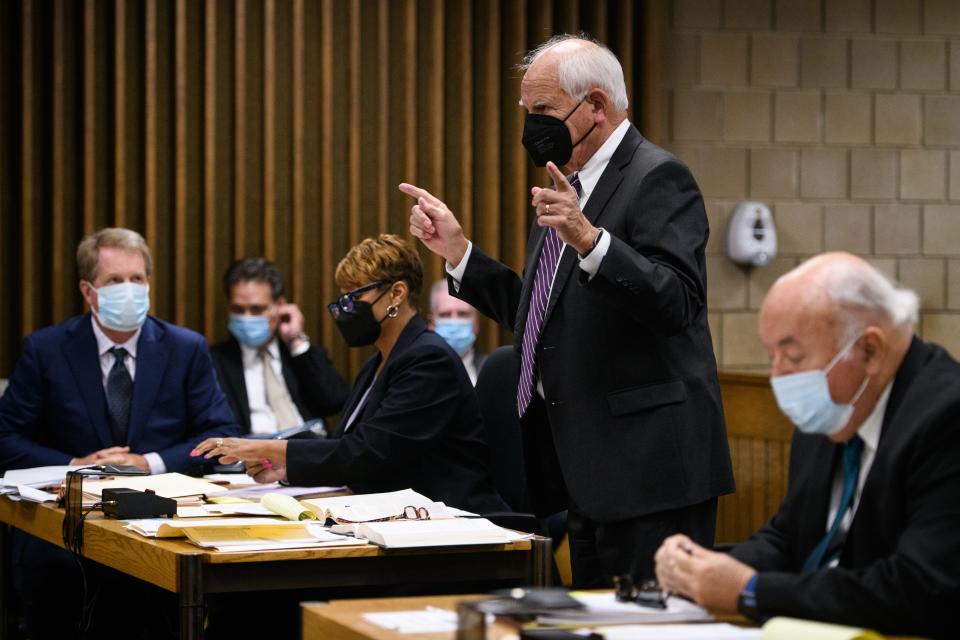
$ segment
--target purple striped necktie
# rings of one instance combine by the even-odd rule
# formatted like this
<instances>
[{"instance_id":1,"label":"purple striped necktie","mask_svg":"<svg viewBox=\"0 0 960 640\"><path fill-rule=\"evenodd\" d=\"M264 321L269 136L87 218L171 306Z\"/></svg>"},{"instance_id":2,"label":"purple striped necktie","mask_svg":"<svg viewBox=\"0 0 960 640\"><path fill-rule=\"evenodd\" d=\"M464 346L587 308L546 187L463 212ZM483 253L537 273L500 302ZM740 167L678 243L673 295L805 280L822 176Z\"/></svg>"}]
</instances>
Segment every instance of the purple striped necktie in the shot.
<instances>
[{"instance_id":1,"label":"purple striped necktie","mask_svg":"<svg viewBox=\"0 0 960 640\"><path fill-rule=\"evenodd\" d=\"M553 227L548 227L540 254L534 278L524 330L521 353L521 367L517 393L517 403L518 415L522 417L529 405L535 392L536 348L538 344L553 281L563 247L563 243ZM579 198L582 194L581 184L578 176L575 172L569 179Z\"/></svg>"}]
</instances>

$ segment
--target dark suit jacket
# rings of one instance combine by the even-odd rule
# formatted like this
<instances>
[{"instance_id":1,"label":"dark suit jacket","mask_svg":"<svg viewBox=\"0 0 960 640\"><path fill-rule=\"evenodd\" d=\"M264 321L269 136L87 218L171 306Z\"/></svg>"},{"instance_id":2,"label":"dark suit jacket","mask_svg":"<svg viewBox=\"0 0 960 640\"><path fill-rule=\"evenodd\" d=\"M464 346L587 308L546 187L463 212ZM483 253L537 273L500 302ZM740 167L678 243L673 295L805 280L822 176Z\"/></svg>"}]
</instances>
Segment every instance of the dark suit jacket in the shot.
<instances>
[{"instance_id":1,"label":"dark suit jacket","mask_svg":"<svg viewBox=\"0 0 960 640\"><path fill-rule=\"evenodd\" d=\"M415 316L407 323L371 389L365 404L350 429L344 432L346 422L368 388L381 361L379 353L366 362L360 371L332 440L290 440L287 451L287 476L291 483L301 485L348 485L357 493L383 492L411 488L434 500L475 512L508 511L507 507L493 487L489 472L489 451L482 437L481 416L473 387L459 357L440 336L429 330L421 317Z\"/></svg>"},{"instance_id":2,"label":"dark suit jacket","mask_svg":"<svg viewBox=\"0 0 960 640\"><path fill-rule=\"evenodd\" d=\"M712 344L707 323L704 247L709 233L701 194L688 169L678 159L647 141L631 125L588 200L583 215L611 235L611 243L595 277L588 282L572 248L565 248L555 277L536 354L544 390L550 428L567 490L578 507L597 522L614 522L701 502L734 489ZM515 332L515 348L521 348L535 270L547 229L535 224L528 240L524 279L474 246L458 292L450 282L450 292ZM539 480L531 476L531 491ZM532 471L543 465L527 464Z\"/></svg>"},{"instance_id":3,"label":"dark suit jacket","mask_svg":"<svg viewBox=\"0 0 960 640\"><path fill-rule=\"evenodd\" d=\"M66 464L72 459L114 445L108 420L101 367L89 313L28 335L6 392L0 399L0 470ZM158 452L169 472L199 472L202 466L188 454L197 442L209 437L239 435L239 431L214 374L205 338L188 330L148 316L137 343L137 363L127 442L134 453Z\"/></svg>"},{"instance_id":4,"label":"dark suit jacket","mask_svg":"<svg viewBox=\"0 0 960 640\"><path fill-rule=\"evenodd\" d=\"M334 414L341 409L348 393L346 382L336 371L323 348L312 344L306 353L293 357L284 343L279 341L283 377L292 399L304 421L325 417ZM222 386L243 433L250 433L250 412L240 344L234 338L211 346L211 352L219 381Z\"/></svg>"},{"instance_id":5,"label":"dark suit jacket","mask_svg":"<svg viewBox=\"0 0 960 640\"><path fill-rule=\"evenodd\" d=\"M788 492L777 514L748 541L734 548L733 555L758 570L757 599L762 616L785 615L874 628L887 633L956 637L955 615L960 605L960 366L941 348L915 338L896 375L885 412L878 449L863 486L860 501L837 566L801 575L802 564L825 532L831 488L842 447L821 436L798 434L793 438Z\"/></svg>"}]
</instances>

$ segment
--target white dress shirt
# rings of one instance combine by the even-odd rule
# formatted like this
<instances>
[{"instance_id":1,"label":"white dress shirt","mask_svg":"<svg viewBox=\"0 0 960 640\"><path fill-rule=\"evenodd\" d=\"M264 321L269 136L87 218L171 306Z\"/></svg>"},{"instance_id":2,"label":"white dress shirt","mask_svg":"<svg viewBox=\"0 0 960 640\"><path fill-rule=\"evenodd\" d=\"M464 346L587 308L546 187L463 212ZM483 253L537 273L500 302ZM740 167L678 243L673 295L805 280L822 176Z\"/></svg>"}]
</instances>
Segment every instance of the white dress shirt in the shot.
<instances>
[{"instance_id":1,"label":"white dress shirt","mask_svg":"<svg viewBox=\"0 0 960 640\"><path fill-rule=\"evenodd\" d=\"M98 347L98 351L102 375L102 382L105 395L107 391L107 382L110 371L114 365L116 357L109 351L115 347L122 347L127 351L128 355L125 359L124 363L131 377L131 381L135 380L137 351L137 343L142 329L137 329L129 339L123 343L117 344L106 336L93 316L91 314L91 322ZM165 465L159 454L153 452L143 454L148 464L151 473L158 474L167 472Z\"/></svg>"},{"instance_id":2,"label":"white dress shirt","mask_svg":"<svg viewBox=\"0 0 960 640\"><path fill-rule=\"evenodd\" d=\"M858 482L851 507L846 513L840 523L839 535L846 535L851 525L859 504L864 484L875 457L879 443L883 421L893 382L891 381L882 392L872 412L860 427L856 434L863 440L864 444L861 456L861 461ZM828 531L836 515L841 500L844 480L842 465L839 464L833 481L827 521L825 531ZM834 559L828 566L836 566L838 559Z\"/></svg>"},{"instance_id":3,"label":"white dress shirt","mask_svg":"<svg viewBox=\"0 0 960 640\"><path fill-rule=\"evenodd\" d=\"M263 362L259 356L260 348L255 348L240 344L244 371L244 377L250 414L251 434L269 434L278 432L276 417L267 402L264 379ZM271 367L281 383L286 387L286 382L283 376L281 356L277 339L273 337L265 348ZM300 423L304 422L294 402L294 408Z\"/></svg>"},{"instance_id":4,"label":"white dress shirt","mask_svg":"<svg viewBox=\"0 0 960 640\"><path fill-rule=\"evenodd\" d=\"M460 357L463 364L473 385L476 386L477 376L478 374L475 362L475 350L472 348Z\"/></svg>"}]
</instances>

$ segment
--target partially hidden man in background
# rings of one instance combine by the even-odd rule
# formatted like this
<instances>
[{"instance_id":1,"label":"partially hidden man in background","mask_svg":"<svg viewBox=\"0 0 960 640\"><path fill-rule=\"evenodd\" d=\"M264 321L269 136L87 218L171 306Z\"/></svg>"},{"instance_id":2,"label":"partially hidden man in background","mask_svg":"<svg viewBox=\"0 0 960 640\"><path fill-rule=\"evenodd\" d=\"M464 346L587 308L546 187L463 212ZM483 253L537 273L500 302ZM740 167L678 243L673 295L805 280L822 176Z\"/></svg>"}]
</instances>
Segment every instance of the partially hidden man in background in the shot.
<instances>
[{"instance_id":1,"label":"partially hidden man in background","mask_svg":"<svg viewBox=\"0 0 960 640\"><path fill-rule=\"evenodd\" d=\"M477 310L465 302L449 294L447 281L444 279L434 283L430 290L429 311L427 326L443 338L459 355L472 383L476 385L479 371L488 356L474 347L479 329L479 319Z\"/></svg>"},{"instance_id":2,"label":"partially hidden man in background","mask_svg":"<svg viewBox=\"0 0 960 640\"><path fill-rule=\"evenodd\" d=\"M243 433L256 435L269 434L338 412L347 398L348 388L342 377L337 373L324 348L311 342L304 330L304 316L297 304L288 302L282 277L275 264L262 258L248 257L231 264L224 276L224 287L229 303L229 331L232 337L211 347L217 374Z\"/></svg>"},{"instance_id":3,"label":"partially hidden man in background","mask_svg":"<svg viewBox=\"0 0 960 640\"><path fill-rule=\"evenodd\" d=\"M760 311L759 333L771 361L771 382L779 406L797 427L791 446L788 491L778 511L762 529L727 555L710 551L681 535L671 536L657 553L657 574L665 589L688 596L714 611L739 611L756 620L786 616L875 628L885 633L956 638L956 613L960 600L960 365L939 346L921 341L914 333L919 312L916 293L896 286L866 261L849 254L835 253L815 257L779 279L769 291Z\"/></svg>"},{"instance_id":4,"label":"partially hidden man in background","mask_svg":"<svg viewBox=\"0 0 960 640\"><path fill-rule=\"evenodd\" d=\"M665 535L680 531L709 547L714 539L717 497L734 489L713 350L707 321L704 247L709 233L701 194L688 169L673 156L644 139L627 118L627 98L622 68L607 48L579 37L557 36L526 56L520 101L527 112L522 142L536 165L546 166L556 188L533 187L531 203L536 210L522 278L469 242L454 215L442 201L419 187L402 183L400 190L417 199L410 216L410 232L446 261L451 293L514 331L521 375L515 398L521 419L532 503L539 515L569 509L568 523L574 584L579 587L608 585L613 575L631 574L637 579L653 577L653 555ZM567 177L559 169L563 164L574 172Z\"/></svg>"},{"instance_id":5,"label":"partially hidden man in background","mask_svg":"<svg viewBox=\"0 0 960 640\"><path fill-rule=\"evenodd\" d=\"M141 235L128 229L105 228L82 240L77 249L78 285L90 312L29 335L25 340L6 393L0 399L0 470L52 465L130 464L152 473L174 472L195 473L202 468L188 453L203 438L233 436L240 432L216 379L205 339L196 333L149 316L152 260L150 251ZM69 637L75 633L79 612L79 577L72 555L36 538L14 532L12 560L30 631L36 637ZM110 603L120 613L133 610Z\"/></svg>"}]
</instances>

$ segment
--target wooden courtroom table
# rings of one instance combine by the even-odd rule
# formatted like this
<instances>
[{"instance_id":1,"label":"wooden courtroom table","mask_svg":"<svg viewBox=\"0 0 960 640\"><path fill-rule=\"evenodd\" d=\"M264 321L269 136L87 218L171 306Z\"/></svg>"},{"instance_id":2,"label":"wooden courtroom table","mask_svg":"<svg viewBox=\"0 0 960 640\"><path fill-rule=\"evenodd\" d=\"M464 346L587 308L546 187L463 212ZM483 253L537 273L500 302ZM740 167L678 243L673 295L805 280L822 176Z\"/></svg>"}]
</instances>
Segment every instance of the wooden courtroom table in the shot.
<instances>
[{"instance_id":1,"label":"wooden courtroom table","mask_svg":"<svg viewBox=\"0 0 960 640\"><path fill-rule=\"evenodd\" d=\"M305 603L301 604L302 616L302 640L453 640L455 633L401 633L383 628L364 619L362 614L374 612L405 611L421 610L429 606L455 611L458 602L491 597L487 595L459 595L370 599L336 600L325 603ZM511 640L517 638L519 634L514 625L499 621L487 627L486 640ZM740 626L751 627L756 625L740 614L715 614L716 622L725 622ZM886 635L887 640L924 640L918 637Z\"/></svg>"},{"instance_id":2,"label":"wooden courtroom table","mask_svg":"<svg viewBox=\"0 0 960 640\"><path fill-rule=\"evenodd\" d=\"M421 610L429 606L455 611L457 602L487 598L491 596L473 594L465 595L343 600L335 600L328 603L302 603L302 640L429 640L452 639L453 633L401 633L383 628L363 618L363 614L373 612ZM514 627L498 622L487 629L487 640L504 640L518 635Z\"/></svg>"},{"instance_id":3,"label":"wooden courtroom table","mask_svg":"<svg viewBox=\"0 0 960 640\"><path fill-rule=\"evenodd\" d=\"M146 538L122 528L124 523L94 512L85 521L83 556L179 595L180 638L202 638L206 594L347 586L365 586L455 583L468 580L547 585L550 579L550 540L542 537L502 545L386 550L373 545L327 548L245 552L220 552L204 550L180 539L162 540ZM62 547L61 527L65 511L49 504L37 504L0 497L0 522ZM0 527L0 559L6 540L6 527ZM0 624L0 634L6 634L6 624Z\"/></svg>"}]
</instances>

